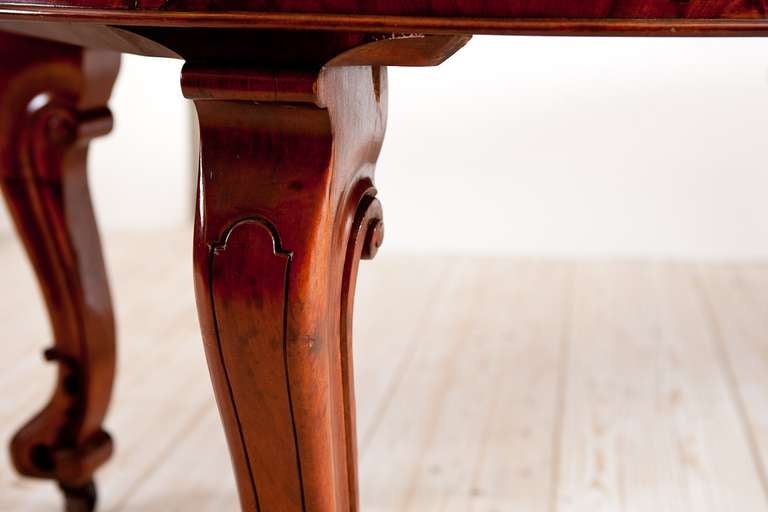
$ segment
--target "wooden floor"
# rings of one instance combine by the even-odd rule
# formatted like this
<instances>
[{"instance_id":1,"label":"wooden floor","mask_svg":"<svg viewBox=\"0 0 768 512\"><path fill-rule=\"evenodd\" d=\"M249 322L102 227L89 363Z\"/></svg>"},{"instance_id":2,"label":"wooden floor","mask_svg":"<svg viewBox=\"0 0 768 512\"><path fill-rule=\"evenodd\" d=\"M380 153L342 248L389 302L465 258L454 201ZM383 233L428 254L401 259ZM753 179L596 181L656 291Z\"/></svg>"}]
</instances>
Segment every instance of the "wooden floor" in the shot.
<instances>
[{"instance_id":1,"label":"wooden floor","mask_svg":"<svg viewBox=\"0 0 768 512\"><path fill-rule=\"evenodd\" d=\"M637 511L638 512L768 511L768 265L689 265L658 263L567 263L509 259L388 255L385 249L377 261L361 266L355 333L363 512ZM120 371L115 403L108 424L118 441L116 458L101 472L102 511L171 512L236 511L237 503L227 454L204 363L191 289L188 232L107 237L107 247L120 328ZM30 271L15 241L0 241L0 318L4 339L0 348L0 437L4 440L43 403L52 381L52 369L41 362L40 352L51 338ZM42 512L60 510L54 486L16 478L4 452L0 461L0 511Z\"/></svg>"}]
</instances>

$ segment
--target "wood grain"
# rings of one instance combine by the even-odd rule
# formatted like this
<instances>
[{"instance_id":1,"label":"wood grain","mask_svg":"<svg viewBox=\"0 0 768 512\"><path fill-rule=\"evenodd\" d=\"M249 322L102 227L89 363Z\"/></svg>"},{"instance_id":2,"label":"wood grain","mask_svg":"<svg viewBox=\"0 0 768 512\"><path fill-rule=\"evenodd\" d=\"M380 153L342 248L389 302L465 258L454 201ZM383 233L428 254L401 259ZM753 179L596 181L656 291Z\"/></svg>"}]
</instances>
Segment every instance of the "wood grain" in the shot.
<instances>
[{"instance_id":1,"label":"wood grain","mask_svg":"<svg viewBox=\"0 0 768 512\"><path fill-rule=\"evenodd\" d=\"M313 71L207 68L188 63L182 82L186 94L195 100L200 121L201 167L195 247L195 275L198 303L210 368L234 463L243 510L336 511L357 509L356 449L350 325L358 260L374 255L383 237L381 208L374 196L373 173L386 126L386 70L379 67L328 67Z\"/></svg>"},{"instance_id":2,"label":"wood grain","mask_svg":"<svg viewBox=\"0 0 768 512\"><path fill-rule=\"evenodd\" d=\"M26 476L58 480L73 510L79 510L78 503L91 503L95 498L92 480L95 470L110 457L113 442L102 426L111 395L115 361L114 325L109 289L87 185L86 162L89 139L109 132L113 123L106 105L119 68L118 54L93 51L0 33L2 69L0 73L0 187L38 277L49 314L53 336L52 347L45 352L46 359L57 364L59 371L57 386L47 406L14 437L11 446L15 467Z\"/></svg>"},{"instance_id":3,"label":"wood grain","mask_svg":"<svg viewBox=\"0 0 768 512\"><path fill-rule=\"evenodd\" d=\"M755 486L760 477L751 454L724 458L723 451L749 444L714 347L694 356L716 334L703 309L705 299L714 303L747 417L763 451L766 372L763 354L768 268L764 265L671 265L546 262L499 258L460 258L437 255L392 254L385 246L374 265L361 265L355 323L361 459L361 509L376 512L398 512L408 490L411 503L451 510L542 510L593 511L587 472L577 493L566 474L569 467L584 464L584 448L566 441L571 436L588 434L582 429L565 431L561 451L553 445L558 380L565 376L565 414L569 417L584 409L605 411L604 423L621 443L603 443L605 460L630 463L637 478L603 481L625 496L624 511L656 506L668 512L688 512L692 503L681 497L698 492L705 510L735 502L753 512L768 510ZM119 512L216 511L237 509L237 500L224 439L199 344L189 270L189 230L153 234L117 234L106 237L106 253L110 261L122 344L116 399L121 403L107 421L119 441L114 461L101 472L104 510ZM2 282L16 293L0 296L0 313L15 310L3 320L9 339L32 339L39 343L0 343L0 388L18 390L0 401L0 436L11 436L15 418L30 413L52 384L50 369L37 363L47 327L30 269L18 243L0 239L0 265L6 272ZM55 509L57 498L52 487L12 475L4 453L0 459L0 510L42 512ZM657 390L637 375L654 373L648 366L666 370ZM560 333L565 333L569 365L560 367ZM556 459L563 471L561 483L551 480L550 470ZM547 504L553 488L555 496L571 496L553 509ZM609 377L613 385L594 389L589 383ZM490 350L466 350L462 339ZM570 309L565 295L571 286L574 292ZM455 476L472 474L457 487ZM471 404L479 392L488 395L477 404ZM385 453L392 464L382 464L378 457ZM419 475L414 485L406 485L411 474ZM684 440L685 452L677 449L676 439ZM148 265L146 253L158 255Z\"/></svg>"},{"instance_id":4,"label":"wood grain","mask_svg":"<svg viewBox=\"0 0 768 512\"><path fill-rule=\"evenodd\" d=\"M436 66L460 49L473 33L589 35L765 35L766 3L747 0L514 1L396 0L357 2L350 0L104 0L0 1L0 45L5 51L0 79L0 184L39 278L50 314L55 347L45 354L60 367L56 390L48 406L13 439L14 464L25 475L57 480L65 492L69 512L89 511L94 505L93 472L111 455L112 441L102 428L114 374L114 324L85 172L87 141L112 127L106 103L119 66L116 52L186 59L181 88L198 110L202 150L194 249L194 278L204 345L232 459L243 511L348 512L359 508L352 319L359 260L373 258L383 240L383 215L372 177L386 127L386 69L388 65ZM379 404L363 416L363 447L396 465L370 468L375 481L388 481L386 493L376 488L378 506L399 510L461 510L480 507L545 506L549 509L753 509L768 493L762 446L707 291L691 293L690 282L660 292L659 270L653 267L641 281L620 266L615 281L629 283L630 299L607 287L610 303L572 287L559 271L542 292L556 319L541 332L546 340L542 377L526 367L523 381L510 379L501 360L461 357L466 345L485 354L500 350L507 339L484 330L495 324L490 316L477 328L471 309L453 310L441 348L413 355L401 345L394 353L395 375L378 381ZM481 272L467 263L447 286L448 294L469 294L482 308L473 313L480 318L506 300L525 313L525 302L460 280ZM412 395L424 402L395 433L411 430L424 450L414 462L399 438L380 438L378 423ZM487 464L488 438L503 437L518 428L545 449L522 453L515 463ZM623 413L640 417L645 442L662 447L663 473L647 463L633 463L644 447L624 441ZM175 410L175 429L154 441L159 462L169 450L160 442L182 436L206 414L193 397L191 410ZM499 406L539 398L546 404L520 410L551 426L535 429L500 419ZM666 300L669 308L640 307L634 333L628 335L611 322L611 311L626 317L633 303L656 304ZM633 359L630 365L607 344L589 351L592 340L622 340ZM690 357L669 340L679 336L702 340ZM505 483L536 488L531 500L504 493ZM652 497L627 491L627 479L660 488ZM541 392L500 392L496 386L522 388L541 379ZM603 397L605 387L640 397L635 402ZM439 425L465 419L463 437ZM145 400L159 383L134 382ZM656 387L644 388L623 380L634 373ZM611 364L604 378L593 358L594 353ZM725 489L712 489L701 475L714 475ZM448 489L436 495L420 494L420 487ZM527 352L534 351L527 332L519 332ZM147 466L125 479L136 486ZM708 317L711 331L692 328ZM563 465L564 452L575 452L570 465ZM588 406L570 409L571 398ZM471 466L461 463L481 453ZM691 426L684 419L704 417ZM713 447L703 441L720 436ZM684 321L670 319L674 309Z\"/></svg>"},{"instance_id":5,"label":"wood grain","mask_svg":"<svg viewBox=\"0 0 768 512\"><path fill-rule=\"evenodd\" d=\"M159 56L158 49L149 42L136 41L121 28L138 27L173 28L328 31L337 32L353 31L386 34L439 34L460 35L483 34L514 35L595 35L678 36L762 36L768 28L763 7L729 7L720 14L704 15L714 11L704 3L674 2L665 0L663 10L669 11L669 5L682 6L682 14L663 17L648 15L660 9L645 11L635 6L632 14L588 17L567 15L568 10L553 9L548 16L494 16L492 8L475 16L447 16L437 11L425 16L381 14L364 14L365 10L339 14L326 11L312 12L249 11L184 11L151 9L140 10L69 7L62 5L0 4L0 29L70 42L78 39L90 45ZM561 2L568 7L572 2Z\"/></svg>"},{"instance_id":6,"label":"wood grain","mask_svg":"<svg viewBox=\"0 0 768 512\"><path fill-rule=\"evenodd\" d=\"M5 0L1 2L16 6L39 5L57 8L70 7L90 7L112 9L159 10L165 12L207 12L211 11L356 14L435 17L541 18L682 18L759 17L764 14L764 6L760 1L746 0L693 0L682 2L667 0L633 0L618 2L595 0L575 2L564 0L504 1L472 0L468 1L446 0L387 0L360 2L352 0L230 0L226 2L215 0Z\"/></svg>"},{"instance_id":7,"label":"wood grain","mask_svg":"<svg viewBox=\"0 0 768 512\"><path fill-rule=\"evenodd\" d=\"M760 474L752 464L750 446L742 431L739 415L718 358L715 334L708 327L705 309L694 284L681 268L665 265L615 264L603 266L585 265L576 274L561 449L561 465L555 508L562 511L601 510L689 510L766 509Z\"/></svg>"},{"instance_id":8,"label":"wood grain","mask_svg":"<svg viewBox=\"0 0 768 512\"><path fill-rule=\"evenodd\" d=\"M693 0L682 2L666 0L632 0L617 2L607 0L575 1L563 0L503 1L474 0L470 1L444 0L386 0L363 2L352 0L230 0L225 3L215 0L139 0L139 8L158 8L164 11L239 11L305 13L363 14L380 15L510 18L673 18L759 17L763 14L759 3L752 0Z\"/></svg>"}]
</instances>

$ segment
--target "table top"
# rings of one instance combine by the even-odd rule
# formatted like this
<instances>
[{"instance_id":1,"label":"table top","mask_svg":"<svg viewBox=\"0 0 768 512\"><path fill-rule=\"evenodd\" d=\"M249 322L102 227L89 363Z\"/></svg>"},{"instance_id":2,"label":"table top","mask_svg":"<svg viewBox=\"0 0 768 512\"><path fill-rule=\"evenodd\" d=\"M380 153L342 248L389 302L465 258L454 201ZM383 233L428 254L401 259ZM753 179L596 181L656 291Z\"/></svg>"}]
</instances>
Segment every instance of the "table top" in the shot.
<instances>
[{"instance_id":1,"label":"table top","mask_svg":"<svg viewBox=\"0 0 768 512\"><path fill-rule=\"evenodd\" d=\"M312 13L440 17L541 18L762 18L766 4L761 0L529 0L306 0L1 0L0 4L132 10L150 10L198 12L263 12Z\"/></svg>"},{"instance_id":2,"label":"table top","mask_svg":"<svg viewBox=\"0 0 768 512\"><path fill-rule=\"evenodd\" d=\"M13 32L91 48L153 56L222 63L307 66L328 65L378 65L417 66L438 65L464 45L472 34L550 35L733 36L768 36L768 0L0 0L0 30Z\"/></svg>"},{"instance_id":3,"label":"table top","mask_svg":"<svg viewBox=\"0 0 768 512\"><path fill-rule=\"evenodd\" d=\"M95 23L125 26L186 26L329 30L342 30L469 34L634 34L657 35L726 35L761 34L768 29L768 0L441 0L0 0L0 20L31 21L60 21L70 23Z\"/></svg>"}]
</instances>

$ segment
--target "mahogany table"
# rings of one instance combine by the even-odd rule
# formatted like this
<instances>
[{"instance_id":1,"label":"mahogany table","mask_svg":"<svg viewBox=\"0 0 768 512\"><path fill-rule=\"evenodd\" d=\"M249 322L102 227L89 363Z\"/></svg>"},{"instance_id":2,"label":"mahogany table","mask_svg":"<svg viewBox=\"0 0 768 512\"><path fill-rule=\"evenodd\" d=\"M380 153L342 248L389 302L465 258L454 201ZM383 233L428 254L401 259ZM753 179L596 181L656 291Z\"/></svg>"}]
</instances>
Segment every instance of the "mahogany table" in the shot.
<instances>
[{"instance_id":1,"label":"mahogany table","mask_svg":"<svg viewBox=\"0 0 768 512\"><path fill-rule=\"evenodd\" d=\"M58 383L49 403L11 440L12 461L21 475L54 480L62 487L68 512L94 510L96 497L93 473L110 458L113 442L101 426L109 404L115 368L115 339L112 306L85 174L89 140L110 131L112 120L107 104L123 52L185 59L180 88L197 105L201 145L198 204L194 240L194 277L202 333L215 393L227 436L243 512L350 512L358 510L351 321L358 261L373 258L383 239L382 211L374 185L374 169L387 125L387 65L426 66L439 64L463 46L473 34L638 35L708 35L767 36L766 0L0 0L0 186L43 290L55 340L44 356L58 365Z\"/></svg>"}]
</instances>

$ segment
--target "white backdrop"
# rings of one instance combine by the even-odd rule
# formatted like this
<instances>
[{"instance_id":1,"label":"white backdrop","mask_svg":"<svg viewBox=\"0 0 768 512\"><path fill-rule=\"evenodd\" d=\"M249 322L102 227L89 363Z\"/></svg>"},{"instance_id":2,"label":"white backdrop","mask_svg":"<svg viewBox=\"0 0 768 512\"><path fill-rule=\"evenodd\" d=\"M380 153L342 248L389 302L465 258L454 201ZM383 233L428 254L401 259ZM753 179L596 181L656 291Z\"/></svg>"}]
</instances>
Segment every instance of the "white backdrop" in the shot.
<instances>
[{"instance_id":1,"label":"white backdrop","mask_svg":"<svg viewBox=\"0 0 768 512\"><path fill-rule=\"evenodd\" d=\"M534 255L714 258L768 257L768 162L766 158L768 107L768 40L477 38L442 69L395 70L391 73L390 128L379 174L390 247L425 247L438 250L490 250Z\"/></svg>"},{"instance_id":2,"label":"white backdrop","mask_svg":"<svg viewBox=\"0 0 768 512\"><path fill-rule=\"evenodd\" d=\"M390 127L377 176L387 224L386 250L491 251L528 255L705 258L768 258L768 162L765 157L768 127L768 39L630 39L479 37L442 67L430 69L390 69ZM178 88L179 62L127 57L113 104L118 124L114 135L95 144L91 174L99 217L106 229L156 229L189 222L192 180L191 113Z\"/></svg>"},{"instance_id":3,"label":"white backdrop","mask_svg":"<svg viewBox=\"0 0 768 512\"><path fill-rule=\"evenodd\" d=\"M139 58L134 56L124 56L120 75L110 104L115 120L115 128L110 135L96 140L91 147L89 162L89 178L100 223L106 229L123 229L138 230L173 227L187 222L191 214L190 198L194 165L193 159L191 109L181 95L179 81L182 63L176 60ZM0 218L0 230L9 231L8 216L3 208Z\"/></svg>"}]
</instances>

